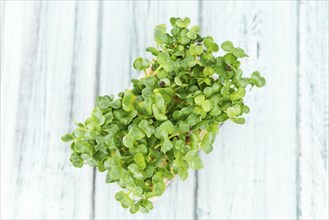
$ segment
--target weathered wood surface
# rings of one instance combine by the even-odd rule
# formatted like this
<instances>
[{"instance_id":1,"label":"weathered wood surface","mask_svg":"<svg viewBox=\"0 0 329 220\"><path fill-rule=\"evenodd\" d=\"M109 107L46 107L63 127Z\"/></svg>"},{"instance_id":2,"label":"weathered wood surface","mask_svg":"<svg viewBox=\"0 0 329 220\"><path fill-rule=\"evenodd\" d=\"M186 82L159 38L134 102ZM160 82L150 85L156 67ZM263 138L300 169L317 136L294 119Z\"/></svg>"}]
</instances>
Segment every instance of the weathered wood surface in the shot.
<instances>
[{"instance_id":1,"label":"weathered wood surface","mask_svg":"<svg viewBox=\"0 0 329 220\"><path fill-rule=\"evenodd\" d=\"M257 1L243 2L200 1L120 1L115 2L5 1L1 3L1 218L6 219L257 219L328 219L328 52L328 1L261 2ZM119 188L113 184L105 184L105 175L94 171L90 168L74 169L68 159L71 149L60 141L60 136L73 128L74 121L82 121L91 111L95 96L119 92L129 87L131 78L137 78L139 73L132 68L132 61L139 56L147 56L143 48L153 44L153 25L160 23L169 24L168 19L172 16L189 16L194 24L201 24L203 34L213 35L218 43L229 39L245 49L250 56L243 64L246 75L258 68L267 79L267 85L263 90L253 89L246 102L252 107L245 126L239 126L228 122L220 130L213 152L209 155L201 155L205 160L205 168L197 172L191 171L189 179L185 182L177 179L157 202L152 213L131 215L115 201L114 194Z\"/></svg>"},{"instance_id":2,"label":"weathered wood surface","mask_svg":"<svg viewBox=\"0 0 329 220\"><path fill-rule=\"evenodd\" d=\"M199 171L198 210L198 217L204 219L226 219L230 218L237 219L251 218L260 219L268 218L277 219L295 219L297 203L296 198L296 154L297 150L296 133L296 82L296 50L297 46L295 33L297 28L296 11L296 3L291 2L283 3L271 3L261 4L257 2L236 4L237 3L225 4L217 2L205 5L203 13L213 15L202 22L209 25L205 32L217 34L216 39L221 42L227 39L231 39L246 50L249 57L243 65L248 65L244 74L250 74L255 68L260 70L267 80L267 86L261 91L254 87L245 102L250 105L251 110L245 126L238 126L229 122L222 127L212 154L203 156L207 161L205 169ZM226 22L219 22L224 18L232 18ZM223 9L221 14L216 13L219 7ZM235 16L238 11L240 16Z\"/></svg>"},{"instance_id":3,"label":"weathered wood surface","mask_svg":"<svg viewBox=\"0 0 329 220\"><path fill-rule=\"evenodd\" d=\"M329 197L328 186L329 164L328 155L329 151L328 146L329 108L328 103L329 97L329 79L328 75L329 69L328 63L329 57L329 38L328 34L329 26L329 2L327 1L321 4L314 2L302 2L299 6L299 35L298 39L299 45L297 61L298 67L298 73L297 77L298 87L298 105L297 120L299 153L298 157L299 175L298 179L299 203L299 208L298 213L302 219L329 219L328 203Z\"/></svg>"}]
</instances>

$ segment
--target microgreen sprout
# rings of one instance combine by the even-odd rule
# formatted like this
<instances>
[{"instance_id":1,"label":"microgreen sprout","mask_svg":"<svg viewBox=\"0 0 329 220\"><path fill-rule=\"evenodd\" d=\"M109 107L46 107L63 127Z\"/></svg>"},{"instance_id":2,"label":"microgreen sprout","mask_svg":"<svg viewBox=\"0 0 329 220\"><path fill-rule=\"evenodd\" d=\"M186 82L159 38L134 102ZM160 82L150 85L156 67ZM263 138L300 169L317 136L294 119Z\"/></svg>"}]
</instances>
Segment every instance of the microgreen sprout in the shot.
<instances>
[{"instance_id":1,"label":"microgreen sprout","mask_svg":"<svg viewBox=\"0 0 329 220\"><path fill-rule=\"evenodd\" d=\"M129 208L131 213L141 212L146 213L153 209L153 205L150 199L160 195L166 190L166 182L178 176L183 180L188 179L188 168L196 170L203 168L204 164L199 155L200 150L207 154L213 150L213 146L219 125L228 120L238 124L244 124L246 120L242 116L250 111L243 99L246 94L246 86L252 86L261 87L265 85L265 80L258 71L253 72L250 78L242 76L239 58L248 57L244 50L234 46L232 42L226 41L219 46L211 36L200 37L200 27L192 26L189 30L190 18L170 18L172 28L168 34L165 24L156 25L154 37L158 47L149 47L145 50L154 56L152 61L139 57L134 61L133 66L136 70L145 72L145 77L138 80L132 79L132 88L120 93L117 99L107 95L97 97L95 107L90 116L84 123L78 123L76 128L73 132L62 137L63 142L71 142L72 153L70 159L74 167L81 167L85 164L95 167L101 172L106 172L106 183L112 183L116 182L123 190L116 193L115 198L125 208ZM220 48L226 53L222 57L214 55Z\"/></svg>"}]
</instances>

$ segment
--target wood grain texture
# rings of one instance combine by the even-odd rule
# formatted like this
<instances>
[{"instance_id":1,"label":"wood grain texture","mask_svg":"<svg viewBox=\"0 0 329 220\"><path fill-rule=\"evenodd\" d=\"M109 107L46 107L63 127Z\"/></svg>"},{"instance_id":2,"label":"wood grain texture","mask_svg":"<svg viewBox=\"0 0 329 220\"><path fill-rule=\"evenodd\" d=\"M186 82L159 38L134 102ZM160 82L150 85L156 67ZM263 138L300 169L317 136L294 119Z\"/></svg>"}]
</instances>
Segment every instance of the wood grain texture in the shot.
<instances>
[{"instance_id":1,"label":"wood grain texture","mask_svg":"<svg viewBox=\"0 0 329 220\"><path fill-rule=\"evenodd\" d=\"M206 34L215 33L216 41L221 42L230 39L245 50L250 57L245 59L242 68L245 74L250 75L252 71L259 70L267 80L267 85L262 89L253 88L246 98L245 103L250 106L251 111L247 117L247 124L241 127L228 121L220 130L212 153L203 157L206 161L205 169L199 171L198 208L198 219L296 219L296 151L297 147L296 136L296 74L296 29L297 25L296 14L296 3L290 2L251 2L228 3L206 1L203 5L203 30ZM224 22L222 18L230 18ZM221 14L216 13L221 10Z\"/></svg>"},{"instance_id":2,"label":"wood grain texture","mask_svg":"<svg viewBox=\"0 0 329 220\"><path fill-rule=\"evenodd\" d=\"M328 2L304 1L271 1L245 1L241 2L201 1L88 1L84 2L44 1L1 1L1 208L1 219L328 219L328 88L329 78L328 55ZM132 68L133 60L139 56L151 58L145 51L146 46L154 45L153 28L156 24L165 23L169 26L169 18L173 16L190 17L193 24L202 25L202 35L212 35L218 43L229 39L246 50L250 57L244 60L242 64L246 75L257 69L267 78L267 86L262 89L253 88L246 100L251 109L246 125L241 126L228 122L221 128L212 153L208 155L201 153L205 163L205 168L197 172L190 171L188 180L184 182L177 178L155 204L155 209L148 215L141 214L131 215L113 197L120 188L114 184L105 184L105 173L100 173L87 166L76 170L69 161L70 148L59 140L61 135L73 129L75 121L82 121L90 114L96 95L115 94L130 87L130 79L139 77L139 73Z\"/></svg>"},{"instance_id":3,"label":"wood grain texture","mask_svg":"<svg viewBox=\"0 0 329 220\"><path fill-rule=\"evenodd\" d=\"M299 31L299 54L298 58L299 68L298 80L299 84L298 97L298 114L299 152L299 174L300 184L299 186L300 196L299 200L300 206L299 214L301 219L329 219L328 204L329 195L328 188L328 150L328 116L329 112L328 107L329 80L328 77L329 43L328 32L329 28L328 19L328 12L329 8L328 1L320 2L310 2L306 1L300 3L298 10L300 14Z\"/></svg>"},{"instance_id":4,"label":"wood grain texture","mask_svg":"<svg viewBox=\"0 0 329 220\"><path fill-rule=\"evenodd\" d=\"M73 119L82 120L89 113L92 106L94 85L90 83L94 78L95 58L94 39L92 35L95 21L92 9L85 8L80 15L76 15L80 9L75 3L47 2L5 2L6 17L4 25L2 73L1 90L2 111L1 118L2 131L1 136L1 197L1 218L6 219L44 219L51 218L56 219L89 218L91 214L91 203L92 193L91 189L92 172L87 169L73 169L68 159L70 155L69 147L61 142L60 136L74 127ZM81 21L82 16L86 18Z\"/></svg>"}]
</instances>

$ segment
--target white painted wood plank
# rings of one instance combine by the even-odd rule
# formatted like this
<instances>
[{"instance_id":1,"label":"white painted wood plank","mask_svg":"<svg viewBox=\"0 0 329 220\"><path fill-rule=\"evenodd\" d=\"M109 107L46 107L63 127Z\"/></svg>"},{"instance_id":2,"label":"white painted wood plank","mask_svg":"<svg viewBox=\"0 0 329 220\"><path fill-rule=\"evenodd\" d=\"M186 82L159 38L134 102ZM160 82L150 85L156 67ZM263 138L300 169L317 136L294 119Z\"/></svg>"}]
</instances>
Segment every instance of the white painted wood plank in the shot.
<instances>
[{"instance_id":1,"label":"white painted wood plank","mask_svg":"<svg viewBox=\"0 0 329 220\"><path fill-rule=\"evenodd\" d=\"M300 3L299 13L300 13L299 31L300 29L299 48L299 110L298 114L299 124L300 164L299 168L300 178L300 207L299 214L301 219L329 219L328 200L328 150L328 94L329 72L328 62L329 58L328 54L329 46L328 29L329 31L328 18L328 1L316 2L304 1Z\"/></svg>"},{"instance_id":2,"label":"white painted wood plank","mask_svg":"<svg viewBox=\"0 0 329 220\"><path fill-rule=\"evenodd\" d=\"M204 1L202 11L204 32L215 36L217 42L231 40L246 50L250 57L243 62L242 68L248 76L252 70L258 69L267 78L267 86L262 89L255 88L248 94L245 102L252 108L245 125L241 126L228 122L222 127L215 143L214 151L209 155L205 155L205 168L199 171L198 198L198 219L296 219L296 151L297 147L296 140L296 29L296 2L232 2L228 3Z\"/></svg>"},{"instance_id":3,"label":"white painted wood plank","mask_svg":"<svg viewBox=\"0 0 329 220\"><path fill-rule=\"evenodd\" d=\"M193 1L157 2L153 1L97 2L2 2L1 25L1 219L14 218L59 218L136 219L190 219L196 218L209 219L250 218L254 219L277 218L328 219L328 26L328 2L236 2L217 2L203 1L200 16L203 34L214 35L218 43L228 39L247 50L250 57L244 61L246 73L250 74L253 69L260 69L267 79L267 87L261 90L253 89L247 101L251 108L247 125L241 126L228 123L223 126L216 142L214 152L204 156L205 168L199 171L197 180L192 171L186 183L177 179L156 203L153 212L147 215L139 214L132 216L115 201L114 194L120 189L114 184L105 184L105 174L97 174L94 196L92 168L75 169L69 162L70 148L58 139L64 132L73 130L73 120L82 121L90 114L96 93L104 94L117 93L130 86L129 79L138 77L139 73L132 68L132 61L139 56L146 56L145 47L153 44L153 26L160 23L169 24L168 19L172 16L189 16L194 24L198 23L199 2ZM299 7L299 27L297 30L297 8ZM296 75L299 70L298 86ZM296 60L300 60L298 70ZM301 35L297 38L298 29ZM198 195L197 201L193 193Z\"/></svg>"},{"instance_id":4,"label":"white painted wood plank","mask_svg":"<svg viewBox=\"0 0 329 220\"><path fill-rule=\"evenodd\" d=\"M10 25L4 21L12 20L11 26L22 27L23 19L24 16L23 11L24 8L14 4L7 4L7 2L1 2L1 23L2 21L1 30L1 200L6 199L6 203L1 202L1 217L6 218L12 218L14 214L14 199L12 195L12 188L10 188L14 183L13 178L10 177L13 175L10 158L15 157L15 151L11 149L14 145L12 143L14 139L15 132L16 116L19 86L19 81L21 56L17 56L22 47L22 40L21 38L23 30L22 28L11 28L6 26ZM12 41L17 42L9 48L3 43ZM5 126L5 124L9 124L13 126ZM5 74L5 72L9 72L12 74Z\"/></svg>"},{"instance_id":5,"label":"white painted wood plank","mask_svg":"<svg viewBox=\"0 0 329 220\"><path fill-rule=\"evenodd\" d=\"M135 58L141 56L151 58L149 54L146 55L145 48L148 46L156 46L153 37L153 29L156 24L166 23L169 28L169 18L173 16L189 16L194 24L197 24L198 12L198 2L168 2L142 1L138 2L128 1L123 2L103 2L103 13L102 56L100 88L101 95L113 93L116 94L126 88L130 88L130 78L139 78L139 73L133 69L132 64ZM193 219L194 215L194 172L191 171L189 179L185 182L177 179L155 204L154 210L149 214L145 215L141 214L131 215L128 210L123 209L117 201L116 202L113 195L121 189L115 184L105 184L105 173L97 174L95 205L95 219Z\"/></svg>"},{"instance_id":6,"label":"white painted wood plank","mask_svg":"<svg viewBox=\"0 0 329 220\"><path fill-rule=\"evenodd\" d=\"M1 204L1 217L5 219L13 218L22 219L45 219L49 218L58 219L89 218L91 214L92 188L92 171L87 169L74 169L69 161L70 149L68 145L61 142L60 136L73 128L73 119L82 120L91 111L94 90L94 84L90 83L94 80L95 58L95 39L94 32L96 13L93 8L76 6L75 2L6 2L6 7L3 43L3 55L1 89L2 112L1 117L1 166L1 194L5 198Z\"/></svg>"}]
</instances>

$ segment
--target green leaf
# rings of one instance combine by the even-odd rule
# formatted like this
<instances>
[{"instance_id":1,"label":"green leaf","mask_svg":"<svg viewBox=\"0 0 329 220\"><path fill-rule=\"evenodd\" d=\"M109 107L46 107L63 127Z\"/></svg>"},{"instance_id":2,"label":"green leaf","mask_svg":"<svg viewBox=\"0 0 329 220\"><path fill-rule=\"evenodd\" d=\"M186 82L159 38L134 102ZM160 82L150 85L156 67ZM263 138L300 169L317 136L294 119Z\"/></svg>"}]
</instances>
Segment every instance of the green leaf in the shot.
<instances>
[{"instance_id":1,"label":"green leaf","mask_svg":"<svg viewBox=\"0 0 329 220\"><path fill-rule=\"evenodd\" d=\"M208 112L212 109L213 105L212 101L210 100L205 100L202 104L201 106L203 110L203 111Z\"/></svg>"},{"instance_id":2,"label":"green leaf","mask_svg":"<svg viewBox=\"0 0 329 220\"><path fill-rule=\"evenodd\" d=\"M79 153L85 153L89 155L92 155L94 151L94 148L88 143L84 141L78 140L80 141L75 142L75 151Z\"/></svg>"},{"instance_id":3,"label":"green leaf","mask_svg":"<svg viewBox=\"0 0 329 220\"><path fill-rule=\"evenodd\" d=\"M196 116L192 114L188 116L186 120L186 122L189 126L193 126L197 124L199 122L199 118Z\"/></svg>"},{"instance_id":4,"label":"green leaf","mask_svg":"<svg viewBox=\"0 0 329 220\"><path fill-rule=\"evenodd\" d=\"M183 84L181 80L177 75L174 79L175 84L179 86L182 86Z\"/></svg>"},{"instance_id":5,"label":"green leaf","mask_svg":"<svg viewBox=\"0 0 329 220\"><path fill-rule=\"evenodd\" d=\"M215 73L216 73L221 76L224 77L225 77L226 73L225 65L226 67L226 65L225 61L223 57L218 57L217 56L216 61L214 68Z\"/></svg>"},{"instance_id":6,"label":"green leaf","mask_svg":"<svg viewBox=\"0 0 329 220\"><path fill-rule=\"evenodd\" d=\"M202 53L200 56L200 60L201 66L211 66L215 64L216 62L216 60L211 51L209 53L209 51L206 53Z\"/></svg>"},{"instance_id":7,"label":"green leaf","mask_svg":"<svg viewBox=\"0 0 329 220\"><path fill-rule=\"evenodd\" d=\"M133 163L134 164L130 164L128 167L128 170L133 174L134 178L138 179L139 180L143 180L144 178L143 174L139 171L139 169L137 165Z\"/></svg>"},{"instance_id":8,"label":"green leaf","mask_svg":"<svg viewBox=\"0 0 329 220\"><path fill-rule=\"evenodd\" d=\"M242 108L242 112L245 113L249 113L250 112L250 108L246 105L243 105Z\"/></svg>"},{"instance_id":9,"label":"green leaf","mask_svg":"<svg viewBox=\"0 0 329 220\"><path fill-rule=\"evenodd\" d=\"M172 134L174 131L174 126L170 120L168 120L164 122L155 130L159 130L164 131L168 134Z\"/></svg>"},{"instance_id":10,"label":"green leaf","mask_svg":"<svg viewBox=\"0 0 329 220\"><path fill-rule=\"evenodd\" d=\"M131 214L133 214L137 213L140 209L140 203L136 203L132 205L129 210Z\"/></svg>"},{"instance_id":11,"label":"green leaf","mask_svg":"<svg viewBox=\"0 0 329 220\"><path fill-rule=\"evenodd\" d=\"M202 162L201 158L199 158L195 160L189 162L189 165L192 169L197 170L202 169L204 165L203 164L203 160Z\"/></svg>"},{"instance_id":12,"label":"green leaf","mask_svg":"<svg viewBox=\"0 0 329 220\"><path fill-rule=\"evenodd\" d=\"M213 150L213 143L215 139L215 136L216 134L212 132L207 132L204 137L202 141L200 146L203 151L208 154L209 153Z\"/></svg>"},{"instance_id":13,"label":"green leaf","mask_svg":"<svg viewBox=\"0 0 329 220\"><path fill-rule=\"evenodd\" d=\"M226 41L222 43L221 46L221 47L224 51L229 52L234 48L233 43L229 41Z\"/></svg>"},{"instance_id":14,"label":"green leaf","mask_svg":"<svg viewBox=\"0 0 329 220\"><path fill-rule=\"evenodd\" d=\"M143 201L141 205L149 211L153 209L153 205L152 202L146 199L144 200Z\"/></svg>"},{"instance_id":15,"label":"green leaf","mask_svg":"<svg viewBox=\"0 0 329 220\"><path fill-rule=\"evenodd\" d=\"M215 104L213 108L211 110L209 114L212 116L217 116L221 114L222 112L221 108L217 105Z\"/></svg>"},{"instance_id":16,"label":"green leaf","mask_svg":"<svg viewBox=\"0 0 329 220\"><path fill-rule=\"evenodd\" d=\"M189 165L192 169L197 170L203 168L203 162L200 157L199 158L198 151L196 150L192 150L190 151L185 155L185 159L189 164Z\"/></svg>"},{"instance_id":17,"label":"green leaf","mask_svg":"<svg viewBox=\"0 0 329 220\"><path fill-rule=\"evenodd\" d=\"M157 173L153 175L152 179L152 183L154 183L154 184L159 182L163 182L163 174L161 172L157 172Z\"/></svg>"},{"instance_id":18,"label":"green leaf","mask_svg":"<svg viewBox=\"0 0 329 220\"><path fill-rule=\"evenodd\" d=\"M197 105L201 106L202 110L206 112L209 112L213 106L213 104L211 100L205 100L205 96L203 95L199 95L195 97L194 100L194 101L196 104Z\"/></svg>"},{"instance_id":19,"label":"green leaf","mask_svg":"<svg viewBox=\"0 0 329 220\"><path fill-rule=\"evenodd\" d=\"M203 103L205 99L205 96L203 95L199 95L195 97L194 100L197 105L201 106Z\"/></svg>"},{"instance_id":20,"label":"green leaf","mask_svg":"<svg viewBox=\"0 0 329 220\"><path fill-rule=\"evenodd\" d=\"M110 105L110 104L112 100L111 100L110 96L98 96L96 99L96 107L100 108L101 109L105 109L111 106Z\"/></svg>"},{"instance_id":21,"label":"green leaf","mask_svg":"<svg viewBox=\"0 0 329 220\"><path fill-rule=\"evenodd\" d=\"M156 93L154 94L155 102L155 103L157 107L160 111L160 112L165 113L165 102L161 94L160 93Z\"/></svg>"},{"instance_id":22,"label":"green leaf","mask_svg":"<svg viewBox=\"0 0 329 220\"><path fill-rule=\"evenodd\" d=\"M188 31L187 36L188 37L193 40L197 38L197 35L200 31L200 27L198 26L192 26L190 30Z\"/></svg>"},{"instance_id":23,"label":"green leaf","mask_svg":"<svg viewBox=\"0 0 329 220\"><path fill-rule=\"evenodd\" d=\"M165 87L171 86L170 85L171 83L169 79L167 78L162 78L160 83L162 83L164 88Z\"/></svg>"},{"instance_id":24,"label":"green leaf","mask_svg":"<svg viewBox=\"0 0 329 220\"><path fill-rule=\"evenodd\" d=\"M260 73L257 71L256 71L252 73L251 78L251 82L258 87L263 87L266 83L266 81L264 77L260 76Z\"/></svg>"},{"instance_id":25,"label":"green leaf","mask_svg":"<svg viewBox=\"0 0 329 220\"><path fill-rule=\"evenodd\" d=\"M231 118L235 117L241 114L242 113L241 106L236 104L237 105L234 105L230 107L227 108L227 115Z\"/></svg>"},{"instance_id":26,"label":"green leaf","mask_svg":"<svg viewBox=\"0 0 329 220\"><path fill-rule=\"evenodd\" d=\"M230 118L230 120L237 124L244 124L245 122L245 118L239 117L241 118Z\"/></svg>"},{"instance_id":27,"label":"green leaf","mask_svg":"<svg viewBox=\"0 0 329 220\"><path fill-rule=\"evenodd\" d=\"M129 111L131 112L126 112L122 110L115 110L114 112L113 110L113 115L115 119L119 121L122 125L128 125L137 114L137 111L135 110Z\"/></svg>"},{"instance_id":28,"label":"green leaf","mask_svg":"<svg viewBox=\"0 0 329 220\"><path fill-rule=\"evenodd\" d=\"M247 57L249 55L245 54L244 50L238 47L234 47L233 43L229 41L226 41L222 43L221 47L224 51L234 54L234 56L238 57L239 58Z\"/></svg>"},{"instance_id":29,"label":"green leaf","mask_svg":"<svg viewBox=\"0 0 329 220\"><path fill-rule=\"evenodd\" d=\"M146 50L147 52L151 52L152 54L152 55L156 56L160 53L159 52L156 48L152 47L147 47Z\"/></svg>"},{"instance_id":30,"label":"green leaf","mask_svg":"<svg viewBox=\"0 0 329 220\"><path fill-rule=\"evenodd\" d=\"M159 44L164 44L168 42L169 38L167 34L165 34L166 30L166 26L165 24L161 24L156 26L155 27L154 38L158 45Z\"/></svg>"},{"instance_id":31,"label":"green leaf","mask_svg":"<svg viewBox=\"0 0 329 220\"><path fill-rule=\"evenodd\" d=\"M187 35L188 32L187 29L183 29L180 33L180 35L178 37L178 42L182 44L182 45L186 45L186 44L190 43L190 39Z\"/></svg>"},{"instance_id":32,"label":"green leaf","mask_svg":"<svg viewBox=\"0 0 329 220\"><path fill-rule=\"evenodd\" d=\"M187 122L183 121L181 121L180 123L179 121L178 128L179 126L179 131L184 132L188 132L190 130L190 126Z\"/></svg>"},{"instance_id":33,"label":"green leaf","mask_svg":"<svg viewBox=\"0 0 329 220\"><path fill-rule=\"evenodd\" d=\"M203 69L203 74L207 76L210 76L214 74L214 69L211 67L207 67L209 66L205 67L204 71Z\"/></svg>"},{"instance_id":34,"label":"green leaf","mask_svg":"<svg viewBox=\"0 0 329 220\"><path fill-rule=\"evenodd\" d=\"M97 166L98 162L90 155L86 153L82 153L81 156L81 158L85 161L83 162L89 165L95 167L93 166Z\"/></svg>"},{"instance_id":35,"label":"green leaf","mask_svg":"<svg viewBox=\"0 0 329 220\"><path fill-rule=\"evenodd\" d=\"M121 156L117 155L115 155L111 157L108 161L108 165L109 169L111 167L116 167L121 166L122 162L122 160ZM104 162L105 168L106 166Z\"/></svg>"},{"instance_id":36,"label":"green leaf","mask_svg":"<svg viewBox=\"0 0 329 220\"><path fill-rule=\"evenodd\" d=\"M130 131L129 132L130 136L131 134L135 140L140 140L144 138L145 136L144 132L140 129L137 127L132 127Z\"/></svg>"},{"instance_id":37,"label":"green leaf","mask_svg":"<svg viewBox=\"0 0 329 220\"><path fill-rule=\"evenodd\" d=\"M155 196L159 196L162 195L166 188L166 184L165 183L161 181L162 182L158 182L154 184L154 188L153 192Z\"/></svg>"},{"instance_id":38,"label":"green leaf","mask_svg":"<svg viewBox=\"0 0 329 220\"><path fill-rule=\"evenodd\" d=\"M123 144L128 148L132 148L134 145L135 141L137 141L143 139L145 136L144 132L140 129L137 127L132 127L129 131L129 133L124 136L123 139Z\"/></svg>"},{"instance_id":39,"label":"green leaf","mask_svg":"<svg viewBox=\"0 0 329 220\"><path fill-rule=\"evenodd\" d=\"M206 87L204 90L204 94L207 98L211 96L214 92L213 88L211 87Z\"/></svg>"},{"instance_id":40,"label":"green leaf","mask_svg":"<svg viewBox=\"0 0 329 220\"><path fill-rule=\"evenodd\" d=\"M195 134L196 133L191 133L190 136L190 145L189 143L191 150L199 150L199 141L200 139L199 135Z\"/></svg>"},{"instance_id":41,"label":"green leaf","mask_svg":"<svg viewBox=\"0 0 329 220\"><path fill-rule=\"evenodd\" d=\"M200 55L203 51L203 45L198 45L192 44L189 49L190 54L194 56Z\"/></svg>"},{"instance_id":42,"label":"green leaf","mask_svg":"<svg viewBox=\"0 0 329 220\"><path fill-rule=\"evenodd\" d=\"M83 138L94 138L95 136L95 132L92 132L85 128L79 127L75 129L73 133L75 137L82 139Z\"/></svg>"},{"instance_id":43,"label":"green leaf","mask_svg":"<svg viewBox=\"0 0 329 220\"><path fill-rule=\"evenodd\" d=\"M235 48L232 52L236 57L240 58L247 57L248 56L243 49L239 48Z\"/></svg>"},{"instance_id":44,"label":"green leaf","mask_svg":"<svg viewBox=\"0 0 329 220\"><path fill-rule=\"evenodd\" d=\"M141 58L143 57L139 57L134 61L133 66L135 69L140 71L148 69L150 65L150 62L148 60Z\"/></svg>"},{"instance_id":45,"label":"green leaf","mask_svg":"<svg viewBox=\"0 0 329 220\"><path fill-rule=\"evenodd\" d=\"M176 22L177 18L175 17L171 17L170 20L171 25L174 26L176 25Z\"/></svg>"},{"instance_id":46,"label":"green leaf","mask_svg":"<svg viewBox=\"0 0 329 220\"><path fill-rule=\"evenodd\" d=\"M117 99L118 100L111 101L109 104L109 106L115 109L117 109L121 107L121 100Z\"/></svg>"},{"instance_id":47,"label":"green leaf","mask_svg":"<svg viewBox=\"0 0 329 220\"><path fill-rule=\"evenodd\" d=\"M64 142L69 142L73 140L74 139L72 135L73 134L65 134L65 135L61 137L61 140Z\"/></svg>"},{"instance_id":48,"label":"green leaf","mask_svg":"<svg viewBox=\"0 0 329 220\"><path fill-rule=\"evenodd\" d=\"M131 90L127 90L126 92L125 90L124 96L122 100L122 104L124 111L130 112L130 111L134 110L134 103L136 99L136 97L132 92Z\"/></svg>"},{"instance_id":49,"label":"green leaf","mask_svg":"<svg viewBox=\"0 0 329 220\"><path fill-rule=\"evenodd\" d=\"M111 124L111 126L110 124L106 130L107 134L108 133L105 137L104 135L104 140L107 145L112 145L114 144L114 140L113 140L115 136L120 130L119 126L115 124Z\"/></svg>"},{"instance_id":50,"label":"green leaf","mask_svg":"<svg viewBox=\"0 0 329 220\"><path fill-rule=\"evenodd\" d=\"M124 198L125 194L123 191L120 191L115 194L115 199L118 201L120 201Z\"/></svg>"},{"instance_id":51,"label":"green leaf","mask_svg":"<svg viewBox=\"0 0 329 220\"><path fill-rule=\"evenodd\" d=\"M120 178L122 175L122 168L118 166L119 167L113 167L111 170L110 174L113 179L116 180L120 179Z\"/></svg>"},{"instance_id":52,"label":"green leaf","mask_svg":"<svg viewBox=\"0 0 329 220\"><path fill-rule=\"evenodd\" d=\"M92 112L92 116L96 119L98 120L99 125L103 125L105 121L105 117L103 116L102 112L99 108L95 108Z\"/></svg>"},{"instance_id":53,"label":"green leaf","mask_svg":"<svg viewBox=\"0 0 329 220\"><path fill-rule=\"evenodd\" d=\"M228 64L233 65L236 61L237 63L237 57L232 53L228 53L224 55L224 58L223 56L226 65Z\"/></svg>"},{"instance_id":54,"label":"green leaf","mask_svg":"<svg viewBox=\"0 0 329 220\"><path fill-rule=\"evenodd\" d=\"M165 153L169 151L173 148L173 145L171 141L167 138L165 138L162 144L161 149L162 152Z\"/></svg>"},{"instance_id":55,"label":"green leaf","mask_svg":"<svg viewBox=\"0 0 329 220\"><path fill-rule=\"evenodd\" d=\"M148 138L152 137L151 136L155 131L155 130L154 126L150 126L150 122L146 120L142 120L139 124L138 127L145 133Z\"/></svg>"},{"instance_id":56,"label":"green leaf","mask_svg":"<svg viewBox=\"0 0 329 220\"><path fill-rule=\"evenodd\" d=\"M213 38L209 36L208 36L204 38L204 44L208 50L213 52L217 52L219 49L218 45L215 43Z\"/></svg>"},{"instance_id":57,"label":"green leaf","mask_svg":"<svg viewBox=\"0 0 329 220\"><path fill-rule=\"evenodd\" d=\"M235 92L229 95L229 98L233 101L237 101L241 99L245 96L246 92L244 88L243 87L239 87Z\"/></svg>"},{"instance_id":58,"label":"green leaf","mask_svg":"<svg viewBox=\"0 0 329 220\"><path fill-rule=\"evenodd\" d=\"M133 136L129 133L123 137L123 142L124 146L126 146L128 148L132 148L134 145L135 140Z\"/></svg>"},{"instance_id":59,"label":"green leaf","mask_svg":"<svg viewBox=\"0 0 329 220\"><path fill-rule=\"evenodd\" d=\"M151 114L152 116L152 107L153 99L151 98L147 98L143 101L138 103L137 108L137 109L140 113L141 111L150 116Z\"/></svg>"},{"instance_id":60,"label":"green leaf","mask_svg":"<svg viewBox=\"0 0 329 220\"><path fill-rule=\"evenodd\" d=\"M81 168L83 165L84 164L82 158L74 153L72 153L70 157L70 161L71 161L74 167Z\"/></svg>"},{"instance_id":61,"label":"green leaf","mask_svg":"<svg viewBox=\"0 0 329 220\"><path fill-rule=\"evenodd\" d=\"M146 168L146 165L144 157L142 153L138 153L134 156L134 160L139 169L143 169L142 170Z\"/></svg>"},{"instance_id":62,"label":"green leaf","mask_svg":"<svg viewBox=\"0 0 329 220\"><path fill-rule=\"evenodd\" d=\"M157 58L157 62L163 67L166 72L169 72L173 71L174 67L174 63L170 58L169 54L166 52L160 52Z\"/></svg>"},{"instance_id":63,"label":"green leaf","mask_svg":"<svg viewBox=\"0 0 329 220\"><path fill-rule=\"evenodd\" d=\"M164 114L160 112L160 111L154 103L152 106L152 111L153 109L154 117L157 118L155 119L159 121L163 121L167 120L167 116Z\"/></svg>"},{"instance_id":64,"label":"green leaf","mask_svg":"<svg viewBox=\"0 0 329 220\"><path fill-rule=\"evenodd\" d=\"M237 79L236 84L237 87L241 87L245 88L249 83L250 85L250 80L247 78L239 78L241 79Z\"/></svg>"},{"instance_id":65,"label":"green leaf","mask_svg":"<svg viewBox=\"0 0 329 220\"><path fill-rule=\"evenodd\" d=\"M106 126L113 121L113 113L111 112L109 112L104 115L105 119L105 123L104 123Z\"/></svg>"},{"instance_id":66,"label":"green leaf","mask_svg":"<svg viewBox=\"0 0 329 220\"><path fill-rule=\"evenodd\" d=\"M183 181L187 180L188 176L188 171L185 169L180 169L179 171L179 175L182 181L183 179Z\"/></svg>"},{"instance_id":67,"label":"green leaf","mask_svg":"<svg viewBox=\"0 0 329 220\"><path fill-rule=\"evenodd\" d=\"M176 150L180 150L181 151L183 149L185 145L185 141L181 140L177 140L175 143L175 146L174 146Z\"/></svg>"},{"instance_id":68,"label":"green leaf","mask_svg":"<svg viewBox=\"0 0 329 220\"><path fill-rule=\"evenodd\" d=\"M106 144L105 143L105 138L102 136L100 135L96 137L97 146L96 144L95 149L95 150L100 152L102 151L106 152L107 148Z\"/></svg>"},{"instance_id":69,"label":"green leaf","mask_svg":"<svg viewBox=\"0 0 329 220\"><path fill-rule=\"evenodd\" d=\"M165 33L166 31L166 25L164 24L160 24L155 26L155 31L160 31L158 32Z\"/></svg>"},{"instance_id":70,"label":"green leaf","mask_svg":"<svg viewBox=\"0 0 329 220\"><path fill-rule=\"evenodd\" d=\"M182 19L177 19L175 22L175 23L178 27L183 28L187 27L190 23L191 22L189 18L187 17L186 17Z\"/></svg>"},{"instance_id":71,"label":"green leaf","mask_svg":"<svg viewBox=\"0 0 329 220\"><path fill-rule=\"evenodd\" d=\"M121 205L123 208L127 208L131 207L134 203L134 201L129 197L130 196L126 194L122 191L119 192L115 194L115 199L118 201L120 201Z\"/></svg>"}]
</instances>

